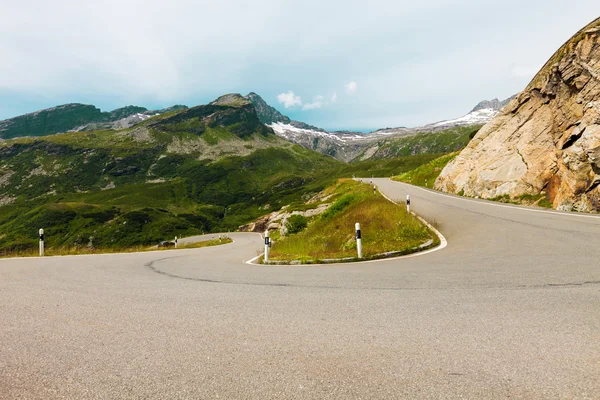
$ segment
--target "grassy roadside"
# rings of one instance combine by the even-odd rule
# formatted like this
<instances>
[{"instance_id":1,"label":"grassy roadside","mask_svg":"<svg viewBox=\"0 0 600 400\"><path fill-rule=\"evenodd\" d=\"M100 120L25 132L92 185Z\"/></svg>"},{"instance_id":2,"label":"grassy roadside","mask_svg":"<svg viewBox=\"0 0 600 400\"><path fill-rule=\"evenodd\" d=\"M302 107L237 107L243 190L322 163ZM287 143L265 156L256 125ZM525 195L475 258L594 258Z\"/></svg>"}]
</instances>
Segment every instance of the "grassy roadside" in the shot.
<instances>
[{"instance_id":1,"label":"grassy roadside","mask_svg":"<svg viewBox=\"0 0 600 400\"><path fill-rule=\"evenodd\" d=\"M303 263L317 262L324 259L357 257L354 226L357 221L361 224L363 257L368 259L383 253L395 251L410 253L419 246L431 239L435 245L439 239L415 217L407 213L405 208L395 204L384 198L379 192L374 193L372 186L345 179L339 181L328 190L335 201L327 211L311 220L304 231L284 237L273 244L270 255L272 261L283 261L298 260Z\"/></svg>"},{"instance_id":2,"label":"grassy roadside","mask_svg":"<svg viewBox=\"0 0 600 400\"><path fill-rule=\"evenodd\" d=\"M545 193L541 193L537 195L524 194L517 197L516 198L512 198L508 195L497 196L493 198L485 199L488 200L503 203L510 204L531 206L535 206L545 208L553 209L553 205L547 197Z\"/></svg>"},{"instance_id":3,"label":"grassy roadside","mask_svg":"<svg viewBox=\"0 0 600 400\"><path fill-rule=\"evenodd\" d=\"M124 248L90 248L86 246L74 247L76 246L68 247L64 246L53 248L49 248L45 249L45 256L87 255L94 254L108 254L129 253L155 251L163 251L189 249L193 249L220 245L234 242L231 238L226 237L219 239L215 239L187 244L182 244L175 248L158 248L155 246L136 246ZM29 257L35 257L39 256L39 250L28 249L24 251L0 254L0 258Z\"/></svg>"},{"instance_id":4,"label":"grassy roadside","mask_svg":"<svg viewBox=\"0 0 600 400\"><path fill-rule=\"evenodd\" d=\"M399 175L392 178L392 180L408 183L419 186L430 188L434 188L435 181L445 166L457 156L460 152L454 152L442 156L435 159L412 170Z\"/></svg>"},{"instance_id":5,"label":"grassy roadside","mask_svg":"<svg viewBox=\"0 0 600 400\"><path fill-rule=\"evenodd\" d=\"M457 156L460 152L454 152L435 159L412 170L391 178L393 180L408 183L415 185L432 189L437 178L445 166ZM541 193L537 195L525 194L512 198L508 195L504 195L486 199L486 200L503 203L530 206L534 206L553 209L553 205L547 197L545 193ZM464 196L462 191L457 195Z\"/></svg>"}]
</instances>

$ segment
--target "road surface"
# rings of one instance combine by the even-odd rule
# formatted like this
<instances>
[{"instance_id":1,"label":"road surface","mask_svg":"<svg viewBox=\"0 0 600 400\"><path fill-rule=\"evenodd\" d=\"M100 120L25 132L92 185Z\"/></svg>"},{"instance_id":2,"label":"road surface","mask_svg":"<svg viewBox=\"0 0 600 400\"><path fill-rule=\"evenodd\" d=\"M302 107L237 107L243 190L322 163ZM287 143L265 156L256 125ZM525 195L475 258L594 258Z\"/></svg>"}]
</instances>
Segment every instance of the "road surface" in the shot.
<instances>
[{"instance_id":1,"label":"road surface","mask_svg":"<svg viewBox=\"0 0 600 400\"><path fill-rule=\"evenodd\" d=\"M262 266L243 263L261 252L262 240L258 234L231 233L234 243L210 248L131 254L0 260L0 399L35 398L109 399L114 398L328 399L457 398L482 399L509 398L600 398L600 218L527 209L448 196L384 179L374 181L387 196L403 200L409 192L413 210L435 224L448 240L447 248L422 256L374 262L320 266Z\"/></svg>"}]
</instances>

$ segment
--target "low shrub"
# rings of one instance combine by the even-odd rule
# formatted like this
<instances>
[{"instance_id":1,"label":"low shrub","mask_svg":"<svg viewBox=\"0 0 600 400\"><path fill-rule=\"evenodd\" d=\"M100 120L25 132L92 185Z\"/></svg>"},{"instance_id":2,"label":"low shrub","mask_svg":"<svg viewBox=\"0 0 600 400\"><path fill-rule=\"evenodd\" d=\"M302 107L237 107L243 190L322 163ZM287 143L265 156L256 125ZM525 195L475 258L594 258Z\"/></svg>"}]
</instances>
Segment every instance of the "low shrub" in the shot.
<instances>
[{"instance_id":1,"label":"low shrub","mask_svg":"<svg viewBox=\"0 0 600 400\"><path fill-rule=\"evenodd\" d=\"M298 233L302 231L307 227L308 223L308 219L301 215L296 214L289 217L286 222L287 234L293 234Z\"/></svg>"}]
</instances>

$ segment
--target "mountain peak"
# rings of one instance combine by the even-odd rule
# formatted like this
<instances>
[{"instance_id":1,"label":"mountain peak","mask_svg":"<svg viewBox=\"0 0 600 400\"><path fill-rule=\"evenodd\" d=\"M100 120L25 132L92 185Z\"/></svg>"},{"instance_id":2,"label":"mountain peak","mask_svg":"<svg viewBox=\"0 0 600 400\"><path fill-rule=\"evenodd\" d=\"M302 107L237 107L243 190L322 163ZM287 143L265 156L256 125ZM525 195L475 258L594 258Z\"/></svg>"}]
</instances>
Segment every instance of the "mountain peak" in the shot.
<instances>
[{"instance_id":1,"label":"mountain peak","mask_svg":"<svg viewBox=\"0 0 600 400\"><path fill-rule=\"evenodd\" d=\"M209 104L212 105L217 105L233 107L241 107L246 106L252 104L248 99L236 93L228 94L221 96Z\"/></svg>"},{"instance_id":2,"label":"mountain peak","mask_svg":"<svg viewBox=\"0 0 600 400\"><path fill-rule=\"evenodd\" d=\"M286 116L282 115L278 110L271 106L259 95L254 92L251 92L244 98L253 104L256 110L258 116L261 122L268 125L279 122L287 124L290 123L290 119Z\"/></svg>"},{"instance_id":3,"label":"mountain peak","mask_svg":"<svg viewBox=\"0 0 600 400\"><path fill-rule=\"evenodd\" d=\"M514 98L517 96L514 95L502 101L497 98L490 100L484 100L478 103L471 111L471 113L484 109L491 109L497 111L499 111Z\"/></svg>"},{"instance_id":4,"label":"mountain peak","mask_svg":"<svg viewBox=\"0 0 600 400\"><path fill-rule=\"evenodd\" d=\"M206 105L201 105L176 112L172 115L151 122L150 126L165 132L176 133L191 133L200 136L214 128L225 128L240 138L246 138L256 134L264 136L272 135L274 133L260 121L253 105L249 100L239 94L226 94Z\"/></svg>"}]
</instances>

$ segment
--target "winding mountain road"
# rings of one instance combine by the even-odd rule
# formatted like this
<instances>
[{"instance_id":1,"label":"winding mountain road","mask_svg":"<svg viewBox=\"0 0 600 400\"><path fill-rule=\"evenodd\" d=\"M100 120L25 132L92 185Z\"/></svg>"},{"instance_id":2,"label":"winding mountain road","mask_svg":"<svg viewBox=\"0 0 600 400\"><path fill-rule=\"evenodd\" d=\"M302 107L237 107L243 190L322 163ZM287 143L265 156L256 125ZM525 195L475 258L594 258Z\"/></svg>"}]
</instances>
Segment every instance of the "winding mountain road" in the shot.
<instances>
[{"instance_id":1,"label":"winding mountain road","mask_svg":"<svg viewBox=\"0 0 600 400\"><path fill-rule=\"evenodd\" d=\"M600 398L600 217L530 209L449 196L384 179L374 181L389 198L402 199L411 194L412 209L439 228L448 240L448 247L426 255L364 263L286 267L250 265L243 262L259 254L263 241L258 234L231 233L234 243L210 248L131 254L0 260L0 398L53 398L262 399L523 398Z\"/></svg>"}]
</instances>

